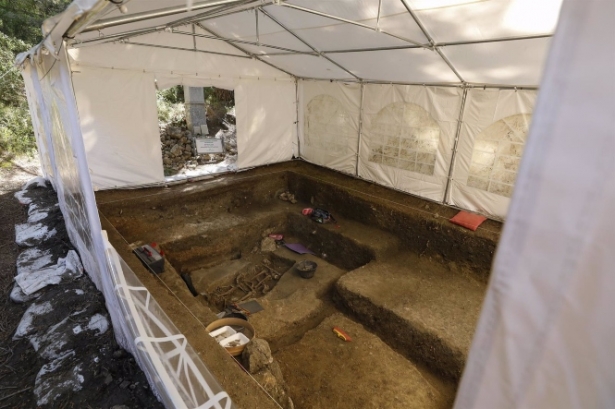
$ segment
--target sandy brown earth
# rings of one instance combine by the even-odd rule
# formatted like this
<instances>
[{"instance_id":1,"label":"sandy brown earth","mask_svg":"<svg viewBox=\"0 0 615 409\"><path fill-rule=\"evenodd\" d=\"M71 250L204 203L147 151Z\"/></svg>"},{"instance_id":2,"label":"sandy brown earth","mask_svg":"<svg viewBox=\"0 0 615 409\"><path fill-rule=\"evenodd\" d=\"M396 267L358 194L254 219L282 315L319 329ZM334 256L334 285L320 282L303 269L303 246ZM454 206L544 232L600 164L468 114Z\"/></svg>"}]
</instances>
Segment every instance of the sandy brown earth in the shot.
<instances>
[{"instance_id":1,"label":"sandy brown earth","mask_svg":"<svg viewBox=\"0 0 615 409\"><path fill-rule=\"evenodd\" d=\"M228 292L229 282L238 284L246 267L271 256L296 261L309 259L320 264L316 276L307 283L291 268L285 271L266 295L255 295L265 310L249 318L259 337L269 342L297 409L328 408L391 408L424 407L443 408L452 406L458 375L466 358L463 354L471 336L501 225L489 220L474 233L453 225L447 220L459 211L301 162L288 162L180 185L138 190L120 190L96 192L103 229L108 231L110 241L171 318L239 406L259 408L269 401L257 401L253 385L228 366L225 358L210 346L201 326L211 321L216 284L235 301L251 294L247 289ZM156 240L166 253L168 269L155 277L130 253L132 244ZM316 254L294 257L281 247L269 249L263 244L268 233L282 233L288 243L302 243ZM318 224L300 213L307 205L327 209L335 215L336 223ZM354 343L345 345L330 330L336 324L353 333ZM189 275L197 290L191 293L179 274ZM287 189L299 202L292 205L279 196ZM373 264L384 268L373 270L374 278L359 273ZM363 279L375 285L362 285ZM335 286L342 279L346 286ZM412 312L421 312L417 319Z\"/></svg>"}]
</instances>

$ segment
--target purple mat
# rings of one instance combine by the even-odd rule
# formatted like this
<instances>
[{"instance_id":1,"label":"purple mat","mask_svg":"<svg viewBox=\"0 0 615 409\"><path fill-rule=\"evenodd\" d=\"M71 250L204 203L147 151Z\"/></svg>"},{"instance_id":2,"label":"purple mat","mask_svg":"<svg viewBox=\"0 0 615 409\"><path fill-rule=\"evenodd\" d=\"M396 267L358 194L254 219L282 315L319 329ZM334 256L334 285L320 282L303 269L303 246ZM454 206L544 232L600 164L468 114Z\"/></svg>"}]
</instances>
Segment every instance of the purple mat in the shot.
<instances>
[{"instance_id":1,"label":"purple mat","mask_svg":"<svg viewBox=\"0 0 615 409\"><path fill-rule=\"evenodd\" d=\"M285 246L286 247L291 250L299 254L315 254L310 250L303 245L299 243L296 243L292 244L286 243Z\"/></svg>"}]
</instances>

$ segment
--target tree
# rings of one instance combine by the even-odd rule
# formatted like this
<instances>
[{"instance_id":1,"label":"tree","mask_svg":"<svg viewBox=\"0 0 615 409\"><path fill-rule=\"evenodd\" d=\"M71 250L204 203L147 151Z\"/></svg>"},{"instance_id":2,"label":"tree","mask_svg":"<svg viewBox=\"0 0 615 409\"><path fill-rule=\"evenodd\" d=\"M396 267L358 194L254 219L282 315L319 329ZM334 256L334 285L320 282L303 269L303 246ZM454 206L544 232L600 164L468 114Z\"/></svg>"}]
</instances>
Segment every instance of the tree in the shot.
<instances>
[{"instance_id":1,"label":"tree","mask_svg":"<svg viewBox=\"0 0 615 409\"><path fill-rule=\"evenodd\" d=\"M0 31L11 37L21 40L28 44L35 44L42 40L41 26L43 21L47 18L63 11L71 1L67 0L0 0Z\"/></svg>"},{"instance_id":2,"label":"tree","mask_svg":"<svg viewBox=\"0 0 615 409\"><path fill-rule=\"evenodd\" d=\"M13 67L15 57L19 53L27 50L42 40L41 25L46 18L59 13L69 4L71 0L0 0L0 148L0 164L15 155L24 154L33 152L36 146L22 78L18 70Z\"/></svg>"}]
</instances>

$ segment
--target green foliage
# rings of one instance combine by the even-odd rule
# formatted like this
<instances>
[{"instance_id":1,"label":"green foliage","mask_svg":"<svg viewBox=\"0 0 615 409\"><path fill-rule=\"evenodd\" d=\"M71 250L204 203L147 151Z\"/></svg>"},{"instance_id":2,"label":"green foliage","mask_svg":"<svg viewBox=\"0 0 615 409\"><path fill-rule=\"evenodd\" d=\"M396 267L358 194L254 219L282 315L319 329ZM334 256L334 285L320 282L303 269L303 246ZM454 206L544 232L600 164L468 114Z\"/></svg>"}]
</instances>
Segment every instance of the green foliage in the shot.
<instances>
[{"instance_id":1,"label":"green foliage","mask_svg":"<svg viewBox=\"0 0 615 409\"><path fill-rule=\"evenodd\" d=\"M235 106L234 97L234 91L227 90L213 87L206 87L204 90L205 98L208 108L208 116L212 124L221 125L229 109Z\"/></svg>"},{"instance_id":2,"label":"green foliage","mask_svg":"<svg viewBox=\"0 0 615 409\"><path fill-rule=\"evenodd\" d=\"M176 86L168 89L157 91L158 120L161 125L166 125L170 124L177 125L185 124L186 119L186 115L184 101L183 88L180 86Z\"/></svg>"},{"instance_id":3,"label":"green foliage","mask_svg":"<svg viewBox=\"0 0 615 409\"><path fill-rule=\"evenodd\" d=\"M69 4L71 0L0 0L0 77L0 132L0 162L4 162L14 156L33 153L36 147L23 81L20 72L13 67L15 56L19 53L27 50L42 40L41 26L44 19L60 12Z\"/></svg>"},{"instance_id":4,"label":"green foliage","mask_svg":"<svg viewBox=\"0 0 615 409\"><path fill-rule=\"evenodd\" d=\"M0 75L5 74L0 81L0 155L3 159L16 155L32 153L35 148L35 144L22 77L18 70L13 67L13 62L16 54L28 49L29 45L18 39L12 38L0 32Z\"/></svg>"},{"instance_id":5,"label":"green foliage","mask_svg":"<svg viewBox=\"0 0 615 409\"><path fill-rule=\"evenodd\" d=\"M0 31L11 37L19 39L29 44L36 44L42 40L41 27L43 21L47 18L63 11L72 0L0 0Z\"/></svg>"},{"instance_id":6,"label":"green foliage","mask_svg":"<svg viewBox=\"0 0 615 409\"><path fill-rule=\"evenodd\" d=\"M0 75L5 75L0 81L0 104L7 106L21 106L25 101L25 94L22 77L18 70L14 68L14 59L17 54L28 49L29 45L20 40L8 36L0 32Z\"/></svg>"},{"instance_id":7,"label":"green foliage","mask_svg":"<svg viewBox=\"0 0 615 409\"><path fill-rule=\"evenodd\" d=\"M9 158L17 155L32 154L36 148L36 142L34 138L29 112L26 105L25 107L5 106L0 105L0 152L1 156L0 160Z\"/></svg>"}]
</instances>

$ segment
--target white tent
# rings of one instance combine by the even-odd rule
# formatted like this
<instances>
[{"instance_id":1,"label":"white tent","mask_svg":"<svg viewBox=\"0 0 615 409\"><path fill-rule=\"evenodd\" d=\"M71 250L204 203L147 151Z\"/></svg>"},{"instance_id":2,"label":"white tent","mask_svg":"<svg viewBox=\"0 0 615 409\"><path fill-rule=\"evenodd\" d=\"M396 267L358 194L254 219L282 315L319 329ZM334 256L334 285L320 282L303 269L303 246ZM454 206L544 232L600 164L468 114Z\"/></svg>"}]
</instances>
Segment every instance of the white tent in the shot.
<instances>
[{"instance_id":1,"label":"white tent","mask_svg":"<svg viewBox=\"0 0 615 409\"><path fill-rule=\"evenodd\" d=\"M158 183L164 181L156 118L155 91L174 85L213 86L236 90L238 169L284 161L296 157L422 197L503 218L507 210L532 113L544 60L557 19L561 0L535 2L524 0L458 0L268 1L212 0L193 3L190 12L184 0L131 0L122 6L91 1L78 1L57 20L64 29L79 13L89 13L66 33L55 26L45 44L50 51L68 59L90 173L95 189L101 189Z\"/></svg>"},{"instance_id":2,"label":"white tent","mask_svg":"<svg viewBox=\"0 0 615 409\"><path fill-rule=\"evenodd\" d=\"M110 281L108 260L114 260L100 232L93 190L164 183L154 90L176 85L213 86L235 90L239 170L284 161L295 157L424 198L501 218L506 216L524 150L543 69L560 10L561 0L288 0L207 0L75 0L63 14L44 22L45 41L17 60L22 65L44 171L56 186L71 235L96 283L112 299L117 283ZM571 77L557 77L567 49L578 50L585 34L595 45L613 36L613 7L608 1L570 2L565 11L557 51L552 51L550 88L554 93L542 98L544 120L534 127L534 146L549 140L550 120L564 120L564 113L553 114L546 106L557 103L555 77L566 83ZM162 381L159 393L174 405L189 407L177 380L167 379L173 387ZM480 407L465 385L478 388L485 379L469 382L465 376L461 392L465 400L458 407ZM506 382L506 373L494 371L488 379L491 383ZM596 47L594 56L612 54L612 46ZM498 256L493 276L497 276L506 257ZM596 24L606 31L599 36L587 34ZM525 182L531 186L533 176L525 166ZM511 243L511 226L503 240ZM479 337L487 331L482 320ZM125 339L136 336L126 328ZM156 361L151 347L147 359ZM585 16L577 24L577 12ZM119 315L113 323L121 326Z\"/></svg>"}]
</instances>

